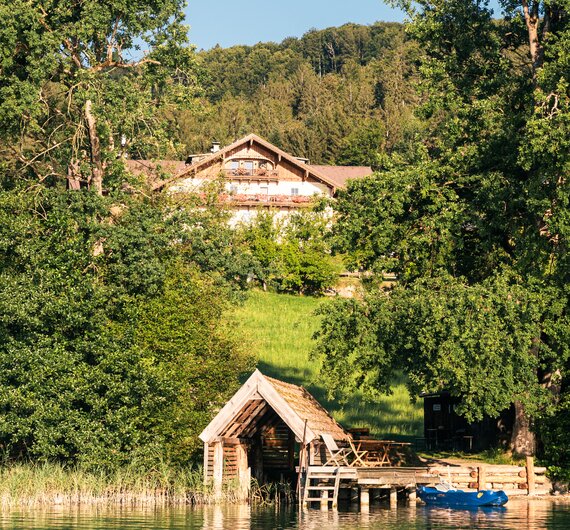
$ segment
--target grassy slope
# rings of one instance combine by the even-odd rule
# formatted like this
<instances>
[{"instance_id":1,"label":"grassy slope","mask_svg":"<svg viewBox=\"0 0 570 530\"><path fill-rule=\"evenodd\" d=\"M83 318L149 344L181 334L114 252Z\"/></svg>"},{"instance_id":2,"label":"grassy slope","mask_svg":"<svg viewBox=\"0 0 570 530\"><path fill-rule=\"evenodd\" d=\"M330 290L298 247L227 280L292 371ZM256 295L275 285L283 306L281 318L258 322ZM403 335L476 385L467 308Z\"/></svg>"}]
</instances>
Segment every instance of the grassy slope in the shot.
<instances>
[{"instance_id":1,"label":"grassy slope","mask_svg":"<svg viewBox=\"0 0 570 530\"><path fill-rule=\"evenodd\" d=\"M312 315L317 306L327 300L254 291L244 306L236 311L238 324L259 359L258 366L263 373L292 383L304 385L334 416L339 422L348 427L369 427L374 435L385 438L412 439L417 436L421 436L423 413L421 403L411 404L408 393L403 384L396 384L393 395L384 397L372 403L366 402L358 394L342 407L337 402L331 402L326 399L326 391L318 380L318 362L309 359L312 343L311 337L318 325L318 318Z\"/></svg>"}]
</instances>

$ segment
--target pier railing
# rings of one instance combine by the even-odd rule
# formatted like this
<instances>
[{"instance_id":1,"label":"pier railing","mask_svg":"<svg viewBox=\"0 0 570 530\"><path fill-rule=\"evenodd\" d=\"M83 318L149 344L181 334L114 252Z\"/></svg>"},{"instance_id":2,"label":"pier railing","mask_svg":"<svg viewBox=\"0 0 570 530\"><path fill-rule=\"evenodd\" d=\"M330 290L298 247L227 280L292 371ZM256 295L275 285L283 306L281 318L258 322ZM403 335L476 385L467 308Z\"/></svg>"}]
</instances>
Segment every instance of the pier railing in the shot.
<instances>
[{"instance_id":1,"label":"pier railing","mask_svg":"<svg viewBox=\"0 0 570 530\"><path fill-rule=\"evenodd\" d=\"M544 495L549 493L552 485L546 475L546 467L535 467L533 459L528 457L525 466L480 464L454 466L450 465L433 465L428 467L429 474L440 477L459 489L472 490L483 489L504 490L509 496L522 495Z\"/></svg>"}]
</instances>

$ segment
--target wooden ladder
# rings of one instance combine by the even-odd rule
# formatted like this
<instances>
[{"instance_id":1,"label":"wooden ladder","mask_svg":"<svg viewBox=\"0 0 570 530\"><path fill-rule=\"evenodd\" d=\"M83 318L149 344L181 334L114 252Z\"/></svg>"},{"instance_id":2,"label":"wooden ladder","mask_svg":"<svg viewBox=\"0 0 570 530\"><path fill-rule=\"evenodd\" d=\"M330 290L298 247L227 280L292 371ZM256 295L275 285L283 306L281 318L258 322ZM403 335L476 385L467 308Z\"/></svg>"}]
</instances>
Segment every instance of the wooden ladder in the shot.
<instances>
[{"instance_id":1,"label":"wooden ladder","mask_svg":"<svg viewBox=\"0 0 570 530\"><path fill-rule=\"evenodd\" d=\"M335 467L325 468L321 467L316 470L311 470L310 466L307 470L303 495L303 507L309 507L310 502L322 502L321 494L325 492L329 493L327 501L327 509L328 507L328 502L332 502L332 509L336 509L338 505L338 495L341 478L341 468ZM332 497L329 495L332 491Z\"/></svg>"}]
</instances>

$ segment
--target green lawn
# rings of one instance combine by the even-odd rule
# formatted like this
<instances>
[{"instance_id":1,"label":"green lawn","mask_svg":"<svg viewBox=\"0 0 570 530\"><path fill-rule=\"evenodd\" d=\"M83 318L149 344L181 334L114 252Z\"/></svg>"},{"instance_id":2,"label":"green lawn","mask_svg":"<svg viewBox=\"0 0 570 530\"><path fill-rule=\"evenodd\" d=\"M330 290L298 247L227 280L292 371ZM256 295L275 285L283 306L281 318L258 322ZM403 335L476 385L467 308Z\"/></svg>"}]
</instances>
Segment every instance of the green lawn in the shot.
<instances>
[{"instance_id":1,"label":"green lawn","mask_svg":"<svg viewBox=\"0 0 570 530\"><path fill-rule=\"evenodd\" d=\"M394 394L379 399L374 402L365 402L360 394L355 395L342 408L337 402L331 402L326 399L326 390L319 383L318 375L319 363L308 358L312 347L312 335L318 326L318 317L313 315L315 309L322 303L327 303L327 299L320 299L253 291L245 304L236 311L236 320L248 343L258 357L258 368L265 374L293 383L303 385L327 408L340 423L347 427L369 427L374 435L383 438L412 439L421 436L423 425L423 411L420 401L414 405L410 403L409 395L404 385L399 382L394 386Z\"/></svg>"}]
</instances>

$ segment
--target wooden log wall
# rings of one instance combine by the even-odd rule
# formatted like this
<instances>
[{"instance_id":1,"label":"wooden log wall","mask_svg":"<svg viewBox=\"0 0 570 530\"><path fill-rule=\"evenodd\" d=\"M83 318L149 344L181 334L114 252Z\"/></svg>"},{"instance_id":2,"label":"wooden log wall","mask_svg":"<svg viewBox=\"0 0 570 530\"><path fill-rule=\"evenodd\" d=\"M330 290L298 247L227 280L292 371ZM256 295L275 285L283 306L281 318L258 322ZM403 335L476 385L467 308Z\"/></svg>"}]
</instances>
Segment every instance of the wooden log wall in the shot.
<instances>
[{"instance_id":1,"label":"wooden log wall","mask_svg":"<svg viewBox=\"0 0 570 530\"><path fill-rule=\"evenodd\" d=\"M293 459L294 455L294 439L290 430L284 422L281 422L276 425L266 430L263 435L263 461L264 469L272 471L290 471L294 469L295 463Z\"/></svg>"},{"instance_id":2,"label":"wooden log wall","mask_svg":"<svg viewBox=\"0 0 570 530\"><path fill-rule=\"evenodd\" d=\"M205 444L205 450L207 450L207 455L204 459L204 464L206 472L204 476L208 479L212 478L214 474L214 446L211 444Z\"/></svg>"},{"instance_id":3,"label":"wooden log wall","mask_svg":"<svg viewBox=\"0 0 570 530\"><path fill-rule=\"evenodd\" d=\"M544 495L549 493L552 485L546 475L546 467L535 467L533 460L529 458L525 466L505 465L475 464L468 466L429 466L428 471L431 475L437 476L446 481L450 481L453 486L459 489L470 490L483 489L504 490L509 496L518 495Z\"/></svg>"},{"instance_id":4,"label":"wooden log wall","mask_svg":"<svg viewBox=\"0 0 570 530\"><path fill-rule=\"evenodd\" d=\"M223 476L224 482L229 481L238 477L238 471L236 445L224 445L223 449L224 463Z\"/></svg>"}]
</instances>

